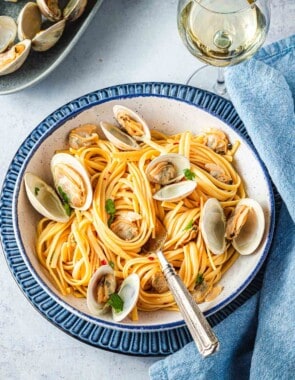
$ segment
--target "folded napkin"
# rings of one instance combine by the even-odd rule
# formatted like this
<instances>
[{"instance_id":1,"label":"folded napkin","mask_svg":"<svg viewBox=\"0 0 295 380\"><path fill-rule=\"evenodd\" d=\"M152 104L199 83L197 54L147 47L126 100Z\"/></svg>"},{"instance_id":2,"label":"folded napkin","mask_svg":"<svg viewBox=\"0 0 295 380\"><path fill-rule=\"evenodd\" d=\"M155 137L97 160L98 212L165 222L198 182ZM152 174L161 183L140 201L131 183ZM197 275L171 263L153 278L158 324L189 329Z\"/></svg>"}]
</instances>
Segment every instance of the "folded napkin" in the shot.
<instances>
[{"instance_id":1,"label":"folded napkin","mask_svg":"<svg viewBox=\"0 0 295 380\"><path fill-rule=\"evenodd\" d=\"M220 351L210 357L203 359L197 351L194 343L189 344L176 353L155 363L150 369L150 378L154 380L195 380L199 379L214 380L246 379L261 380L290 380L295 378L295 317L294 294L295 252L295 142L295 117L294 110L295 88L295 35L284 40L277 42L262 49L250 60L226 70L226 81L228 92L237 111L243 121L249 135L265 165L282 199L282 206L277 218L275 235L268 258L261 290L214 328L220 342Z\"/></svg>"}]
</instances>

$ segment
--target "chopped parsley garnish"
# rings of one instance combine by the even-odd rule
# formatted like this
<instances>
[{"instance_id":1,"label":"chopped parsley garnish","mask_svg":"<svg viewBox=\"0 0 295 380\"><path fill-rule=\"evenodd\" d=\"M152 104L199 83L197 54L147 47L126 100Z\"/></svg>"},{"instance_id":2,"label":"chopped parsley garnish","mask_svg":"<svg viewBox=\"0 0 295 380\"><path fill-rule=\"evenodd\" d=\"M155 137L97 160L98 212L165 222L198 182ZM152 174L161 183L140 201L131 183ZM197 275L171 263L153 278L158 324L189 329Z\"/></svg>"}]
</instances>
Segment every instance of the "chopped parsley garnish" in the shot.
<instances>
[{"instance_id":1,"label":"chopped parsley garnish","mask_svg":"<svg viewBox=\"0 0 295 380\"><path fill-rule=\"evenodd\" d=\"M110 226L113 221L115 217L115 214L116 210L114 201L112 199L108 199L106 200L105 209L106 211L110 216L108 220L108 226Z\"/></svg>"},{"instance_id":2,"label":"chopped parsley garnish","mask_svg":"<svg viewBox=\"0 0 295 380\"><path fill-rule=\"evenodd\" d=\"M40 190L41 189L37 187L36 186L34 190L35 196L38 196L38 194Z\"/></svg>"},{"instance_id":3,"label":"chopped parsley garnish","mask_svg":"<svg viewBox=\"0 0 295 380\"><path fill-rule=\"evenodd\" d=\"M113 261L109 261L108 263L111 268L114 269L115 265Z\"/></svg>"},{"instance_id":4,"label":"chopped parsley garnish","mask_svg":"<svg viewBox=\"0 0 295 380\"><path fill-rule=\"evenodd\" d=\"M70 216L72 211L72 209L69 204L69 199L68 195L64 192L62 188L59 185L58 190L59 194L63 201L63 206L65 210L67 215Z\"/></svg>"},{"instance_id":5,"label":"chopped parsley garnish","mask_svg":"<svg viewBox=\"0 0 295 380\"><path fill-rule=\"evenodd\" d=\"M189 169L185 169L183 170L185 178L188 180L193 180L195 178L196 174L194 173Z\"/></svg>"},{"instance_id":6,"label":"chopped parsley garnish","mask_svg":"<svg viewBox=\"0 0 295 380\"><path fill-rule=\"evenodd\" d=\"M195 283L195 285L201 285L203 283L204 279L204 277L202 273L198 273Z\"/></svg>"},{"instance_id":7,"label":"chopped parsley garnish","mask_svg":"<svg viewBox=\"0 0 295 380\"><path fill-rule=\"evenodd\" d=\"M107 302L117 313L121 312L123 309L124 302L120 296L116 293L112 293L114 294L111 294L109 300Z\"/></svg>"},{"instance_id":8,"label":"chopped parsley garnish","mask_svg":"<svg viewBox=\"0 0 295 380\"><path fill-rule=\"evenodd\" d=\"M184 231L186 231L192 228L193 228L193 222L194 224L193 218L187 225L184 229Z\"/></svg>"}]
</instances>

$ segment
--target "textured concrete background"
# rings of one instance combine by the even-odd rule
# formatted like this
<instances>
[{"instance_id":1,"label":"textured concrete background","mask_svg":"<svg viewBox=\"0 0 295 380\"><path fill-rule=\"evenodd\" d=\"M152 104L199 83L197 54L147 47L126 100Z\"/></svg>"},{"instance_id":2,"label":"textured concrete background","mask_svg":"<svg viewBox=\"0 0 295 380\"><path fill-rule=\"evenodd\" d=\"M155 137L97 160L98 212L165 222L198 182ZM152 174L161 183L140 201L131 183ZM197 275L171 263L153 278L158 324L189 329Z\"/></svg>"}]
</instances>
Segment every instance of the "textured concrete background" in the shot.
<instances>
[{"instance_id":1,"label":"textured concrete background","mask_svg":"<svg viewBox=\"0 0 295 380\"><path fill-rule=\"evenodd\" d=\"M8 166L18 147L33 128L50 113L61 105L87 92L115 84L142 81L162 81L184 83L188 77L200 64L186 49L179 38L176 26L176 16L177 0L105 0L91 24L74 49L58 68L43 81L34 87L15 94L0 97L0 123L2 133L0 155L0 183L2 183ZM93 348L74 339L53 326L34 310L18 288L9 271L2 254L0 254L0 379L48 379L52 380L63 379L96 379L144 380L148 378L148 368L157 359L130 357ZM273 0L271 27L267 42L274 41L295 33L295 0Z\"/></svg>"}]
</instances>

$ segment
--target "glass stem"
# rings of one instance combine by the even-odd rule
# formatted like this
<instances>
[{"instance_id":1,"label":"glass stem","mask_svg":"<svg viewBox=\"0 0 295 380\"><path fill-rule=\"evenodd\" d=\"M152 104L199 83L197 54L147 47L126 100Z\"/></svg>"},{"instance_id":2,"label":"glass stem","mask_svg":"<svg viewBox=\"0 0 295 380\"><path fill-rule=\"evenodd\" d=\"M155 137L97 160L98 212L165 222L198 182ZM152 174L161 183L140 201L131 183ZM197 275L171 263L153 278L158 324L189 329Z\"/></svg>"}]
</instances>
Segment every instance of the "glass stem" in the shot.
<instances>
[{"instance_id":1,"label":"glass stem","mask_svg":"<svg viewBox=\"0 0 295 380\"><path fill-rule=\"evenodd\" d=\"M217 81L214 86L214 89L217 94L222 96L227 93L226 86L225 87L224 69L220 67L218 69L218 74Z\"/></svg>"}]
</instances>

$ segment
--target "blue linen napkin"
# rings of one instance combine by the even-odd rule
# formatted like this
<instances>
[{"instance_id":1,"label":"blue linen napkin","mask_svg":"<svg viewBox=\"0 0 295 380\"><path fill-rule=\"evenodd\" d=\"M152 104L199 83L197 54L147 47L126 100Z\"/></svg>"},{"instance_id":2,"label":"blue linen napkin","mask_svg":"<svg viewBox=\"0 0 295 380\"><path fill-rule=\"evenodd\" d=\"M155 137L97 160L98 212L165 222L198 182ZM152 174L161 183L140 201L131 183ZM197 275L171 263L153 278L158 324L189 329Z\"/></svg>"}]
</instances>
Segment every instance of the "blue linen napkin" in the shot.
<instances>
[{"instance_id":1,"label":"blue linen napkin","mask_svg":"<svg viewBox=\"0 0 295 380\"><path fill-rule=\"evenodd\" d=\"M262 49L250 60L226 70L226 83L229 94L236 109L244 123L250 137L265 164L274 183L279 192L283 202L279 214L274 239L267 263L261 290L214 328L220 342L220 351L204 360L198 353L194 343L189 344L176 353L155 363L150 369L150 378L154 380L195 380L199 379L214 380L241 380L245 379L262 380L290 380L295 378L295 316L294 293L295 253L295 141L295 117L294 110L295 88L295 35L274 43Z\"/></svg>"}]
</instances>

